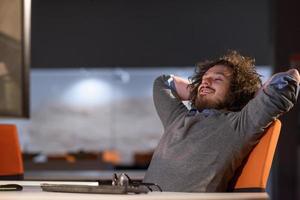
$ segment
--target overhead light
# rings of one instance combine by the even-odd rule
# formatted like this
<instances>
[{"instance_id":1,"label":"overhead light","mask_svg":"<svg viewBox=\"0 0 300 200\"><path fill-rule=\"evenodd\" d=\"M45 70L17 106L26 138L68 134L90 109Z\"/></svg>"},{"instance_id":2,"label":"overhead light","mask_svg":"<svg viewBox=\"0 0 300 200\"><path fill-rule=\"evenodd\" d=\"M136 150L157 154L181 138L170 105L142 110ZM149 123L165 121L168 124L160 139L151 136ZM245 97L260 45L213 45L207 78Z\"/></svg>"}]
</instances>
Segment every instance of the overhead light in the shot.
<instances>
[{"instance_id":1,"label":"overhead light","mask_svg":"<svg viewBox=\"0 0 300 200\"><path fill-rule=\"evenodd\" d=\"M70 105L77 106L82 106L91 107L107 103L111 98L111 94L112 90L108 83L105 83L105 82L98 79L86 79L79 82L74 85L67 91L63 97L63 101L68 104Z\"/></svg>"}]
</instances>

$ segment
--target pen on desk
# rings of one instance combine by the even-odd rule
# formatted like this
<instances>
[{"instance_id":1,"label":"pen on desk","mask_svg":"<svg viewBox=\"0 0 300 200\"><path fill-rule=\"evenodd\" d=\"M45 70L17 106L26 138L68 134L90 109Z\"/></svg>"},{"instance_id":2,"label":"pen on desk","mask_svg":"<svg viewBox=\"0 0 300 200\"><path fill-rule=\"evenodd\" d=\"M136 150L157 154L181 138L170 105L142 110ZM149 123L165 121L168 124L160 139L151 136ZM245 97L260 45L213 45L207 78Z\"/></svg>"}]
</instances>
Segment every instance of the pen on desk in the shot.
<instances>
[{"instance_id":1,"label":"pen on desk","mask_svg":"<svg viewBox=\"0 0 300 200\"><path fill-rule=\"evenodd\" d=\"M3 184L5 185L0 185L0 191L20 191L24 188L20 185L16 184Z\"/></svg>"}]
</instances>

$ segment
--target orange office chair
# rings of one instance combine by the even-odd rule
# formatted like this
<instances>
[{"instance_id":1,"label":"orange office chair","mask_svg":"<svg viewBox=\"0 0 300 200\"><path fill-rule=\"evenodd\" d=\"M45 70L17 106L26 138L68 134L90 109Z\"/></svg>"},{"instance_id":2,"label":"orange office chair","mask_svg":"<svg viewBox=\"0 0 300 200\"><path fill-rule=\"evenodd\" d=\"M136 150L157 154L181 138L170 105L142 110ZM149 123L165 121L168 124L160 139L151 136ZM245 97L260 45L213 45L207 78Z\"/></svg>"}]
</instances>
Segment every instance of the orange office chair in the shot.
<instances>
[{"instance_id":1,"label":"orange office chair","mask_svg":"<svg viewBox=\"0 0 300 200\"><path fill-rule=\"evenodd\" d=\"M248 157L242 166L238 171L235 178L234 184L233 191L240 192L245 192L243 191L252 192L258 192L265 191L268 178L273 159L274 154L279 136L281 127L281 122L277 119L269 126L265 133L262 137L259 142L250 153Z\"/></svg>"},{"instance_id":2,"label":"orange office chair","mask_svg":"<svg viewBox=\"0 0 300 200\"><path fill-rule=\"evenodd\" d=\"M24 171L23 168L23 164L21 152L18 138L17 129L15 125L4 124L0 124L0 180L10 180L23 179L23 175Z\"/></svg>"}]
</instances>

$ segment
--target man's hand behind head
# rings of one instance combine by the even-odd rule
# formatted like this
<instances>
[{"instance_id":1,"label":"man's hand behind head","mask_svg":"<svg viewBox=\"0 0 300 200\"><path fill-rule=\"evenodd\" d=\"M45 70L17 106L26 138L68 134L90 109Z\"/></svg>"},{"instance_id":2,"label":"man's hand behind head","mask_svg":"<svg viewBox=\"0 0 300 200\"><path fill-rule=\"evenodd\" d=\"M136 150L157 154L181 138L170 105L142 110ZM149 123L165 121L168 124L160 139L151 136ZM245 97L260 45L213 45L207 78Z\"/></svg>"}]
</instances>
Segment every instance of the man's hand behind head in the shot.
<instances>
[{"instance_id":1,"label":"man's hand behind head","mask_svg":"<svg viewBox=\"0 0 300 200\"><path fill-rule=\"evenodd\" d=\"M289 69L288 71L282 72L277 73L272 76L264 83L262 87L256 94L257 95L261 89L266 88L268 86L275 76L278 76L280 74L287 74L294 78L297 82L299 85L300 83L300 79L299 70L294 68Z\"/></svg>"},{"instance_id":2,"label":"man's hand behind head","mask_svg":"<svg viewBox=\"0 0 300 200\"><path fill-rule=\"evenodd\" d=\"M299 71L297 69L293 68L294 69L290 69L286 72L295 79L298 83L299 85L300 83L300 78Z\"/></svg>"}]
</instances>

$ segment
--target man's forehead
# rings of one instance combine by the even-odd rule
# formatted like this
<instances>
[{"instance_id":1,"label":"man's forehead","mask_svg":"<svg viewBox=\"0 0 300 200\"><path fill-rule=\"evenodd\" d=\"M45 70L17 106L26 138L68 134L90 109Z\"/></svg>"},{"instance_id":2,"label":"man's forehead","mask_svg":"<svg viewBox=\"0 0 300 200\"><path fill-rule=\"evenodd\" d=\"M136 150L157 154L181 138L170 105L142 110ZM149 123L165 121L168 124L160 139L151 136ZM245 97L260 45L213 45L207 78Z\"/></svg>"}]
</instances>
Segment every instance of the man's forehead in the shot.
<instances>
[{"instance_id":1,"label":"man's forehead","mask_svg":"<svg viewBox=\"0 0 300 200\"><path fill-rule=\"evenodd\" d=\"M210 69L206 71L204 75L213 74L221 75L226 76L230 76L232 73L232 69L230 67L222 65L216 65L210 68Z\"/></svg>"}]
</instances>

